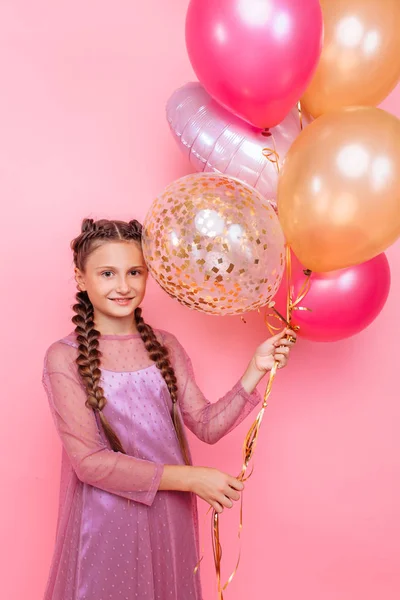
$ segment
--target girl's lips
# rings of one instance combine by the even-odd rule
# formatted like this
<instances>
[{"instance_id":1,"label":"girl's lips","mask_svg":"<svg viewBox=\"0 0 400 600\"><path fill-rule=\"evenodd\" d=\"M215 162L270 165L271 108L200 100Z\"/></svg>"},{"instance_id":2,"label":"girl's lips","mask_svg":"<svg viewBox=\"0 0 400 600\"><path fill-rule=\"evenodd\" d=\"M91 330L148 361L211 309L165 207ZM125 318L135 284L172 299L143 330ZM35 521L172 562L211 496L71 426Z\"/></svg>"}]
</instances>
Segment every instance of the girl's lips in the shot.
<instances>
[{"instance_id":1,"label":"girl's lips","mask_svg":"<svg viewBox=\"0 0 400 600\"><path fill-rule=\"evenodd\" d=\"M129 304L129 302L134 298L112 298L109 300L111 300L120 305L125 305Z\"/></svg>"}]
</instances>

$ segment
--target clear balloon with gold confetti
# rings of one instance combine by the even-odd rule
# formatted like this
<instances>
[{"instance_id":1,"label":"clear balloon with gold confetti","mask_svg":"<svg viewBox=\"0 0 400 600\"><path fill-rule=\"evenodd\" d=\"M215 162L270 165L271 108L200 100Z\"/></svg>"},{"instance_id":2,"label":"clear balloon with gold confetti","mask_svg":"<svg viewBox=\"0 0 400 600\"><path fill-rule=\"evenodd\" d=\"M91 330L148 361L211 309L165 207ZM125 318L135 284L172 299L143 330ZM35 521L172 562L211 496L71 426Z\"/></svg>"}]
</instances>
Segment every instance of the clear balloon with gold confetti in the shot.
<instances>
[{"instance_id":1,"label":"clear balloon with gold confetti","mask_svg":"<svg viewBox=\"0 0 400 600\"><path fill-rule=\"evenodd\" d=\"M278 218L268 202L254 189L239 180L222 175L198 173L186 176L170 184L153 203L144 221L143 249L146 262L152 275L166 292L185 306L211 315L235 315L258 309L270 302L279 288L284 270L285 260L284 238Z\"/></svg>"}]
</instances>

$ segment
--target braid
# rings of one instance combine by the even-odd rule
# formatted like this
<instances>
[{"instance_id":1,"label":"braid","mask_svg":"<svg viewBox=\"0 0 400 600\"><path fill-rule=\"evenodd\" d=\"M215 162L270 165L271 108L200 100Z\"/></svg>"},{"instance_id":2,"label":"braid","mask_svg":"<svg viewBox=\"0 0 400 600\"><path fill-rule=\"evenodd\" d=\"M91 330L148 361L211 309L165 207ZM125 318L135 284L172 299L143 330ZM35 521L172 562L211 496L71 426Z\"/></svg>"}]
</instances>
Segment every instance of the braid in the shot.
<instances>
[{"instance_id":1,"label":"braid","mask_svg":"<svg viewBox=\"0 0 400 600\"><path fill-rule=\"evenodd\" d=\"M138 238L141 242L142 232L142 225L139 221L135 220L131 220L128 224L130 229L131 234L133 238Z\"/></svg>"},{"instance_id":2,"label":"braid","mask_svg":"<svg viewBox=\"0 0 400 600\"><path fill-rule=\"evenodd\" d=\"M94 412L98 413L103 429L112 449L116 452L125 453L121 443L118 437L109 424L102 411L107 402L102 388L100 385L100 360L101 354L99 350L99 341L100 333L95 329L94 322L94 312L93 307L86 292L81 291L76 294L77 304L73 305L73 309L76 314L72 319L75 326L75 331L79 345L78 350L78 355L76 361L79 373L84 383L87 393L86 406L92 408Z\"/></svg>"},{"instance_id":3,"label":"braid","mask_svg":"<svg viewBox=\"0 0 400 600\"><path fill-rule=\"evenodd\" d=\"M73 251L75 265L81 267L83 262L82 257L86 256L104 241L115 236L115 230L109 227L107 228L103 226L104 221L98 221L96 222L92 219L84 219L82 223L80 235L71 242L71 248Z\"/></svg>"},{"instance_id":4,"label":"braid","mask_svg":"<svg viewBox=\"0 0 400 600\"><path fill-rule=\"evenodd\" d=\"M182 422L178 409L178 389L176 376L173 368L170 362L167 348L159 342L153 330L150 325L146 324L142 316L142 309L138 307L135 311L135 319L138 332L142 339L146 349L150 357L161 372L169 391L172 402L172 417L184 460L187 465L191 464Z\"/></svg>"}]
</instances>

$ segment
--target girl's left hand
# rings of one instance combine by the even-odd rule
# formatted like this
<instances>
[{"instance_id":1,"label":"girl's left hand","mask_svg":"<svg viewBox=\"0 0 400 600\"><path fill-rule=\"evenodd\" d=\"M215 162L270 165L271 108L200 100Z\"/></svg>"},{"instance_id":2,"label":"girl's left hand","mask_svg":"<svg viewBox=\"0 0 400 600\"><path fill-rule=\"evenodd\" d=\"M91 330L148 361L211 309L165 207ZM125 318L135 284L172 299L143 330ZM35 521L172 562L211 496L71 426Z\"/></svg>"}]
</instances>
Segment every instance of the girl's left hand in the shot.
<instances>
[{"instance_id":1,"label":"girl's left hand","mask_svg":"<svg viewBox=\"0 0 400 600\"><path fill-rule=\"evenodd\" d=\"M286 366L290 353L291 347L295 344L297 337L296 333L290 329L285 329L285 330L262 343L257 349L252 360L254 366L262 373L264 373L271 370L275 362L278 362L278 368L282 368Z\"/></svg>"}]
</instances>

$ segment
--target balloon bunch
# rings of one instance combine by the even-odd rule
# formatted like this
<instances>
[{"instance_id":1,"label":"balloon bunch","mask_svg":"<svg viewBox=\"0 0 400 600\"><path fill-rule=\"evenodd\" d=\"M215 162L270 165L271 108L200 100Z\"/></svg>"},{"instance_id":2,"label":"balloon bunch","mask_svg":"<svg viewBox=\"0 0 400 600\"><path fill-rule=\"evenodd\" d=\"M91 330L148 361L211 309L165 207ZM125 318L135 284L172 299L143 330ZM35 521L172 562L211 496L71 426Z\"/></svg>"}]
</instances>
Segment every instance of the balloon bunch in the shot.
<instances>
[{"instance_id":1,"label":"balloon bunch","mask_svg":"<svg viewBox=\"0 0 400 600\"><path fill-rule=\"evenodd\" d=\"M167 116L173 135L198 172L172 183L154 202L144 222L143 250L151 273L167 293L186 306L213 315L234 315L268 306L281 323L297 328L302 337L317 341L337 341L360 332L378 316L390 291L390 269L384 252L400 235L400 120L376 107L398 82L400 75L400 2L394 0L202 0L190 0L186 22L186 40L189 57L200 82L188 84L174 92L167 105ZM257 442L258 433L276 372L273 368L261 409L245 440L240 478L244 479ZM220 600L228 583L222 586L218 515L213 514L213 545ZM279 295L283 290L286 310L279 308ZM285 264L287 286L281 286ZM272 301L278 291L277 304Z\"/></svg>"},{"instance_id":2,"label":"balloon bunch","mask_svg":"<svg viewBox=\"0 0 400 600\"><path fill-rule=\"evenodd\" d=\"M295 310L292 314L293 323L304 338L326 342L340 340L360 332L376 318L387 300L390 284L390 271L385 257L376 258L400 236L400 120L375 106L393 89L400 77L400 3L396 0L237 0L191 0L186 18L186 40L189 57L200 82L187 84L173 93L167 104L167 118L174 137L197 171L235 177L257 189L277 212L287 242L294 253L293 286L298 288L304 281L304 269L311 269L306 311Z\"/></svg>"}]
</instances>

